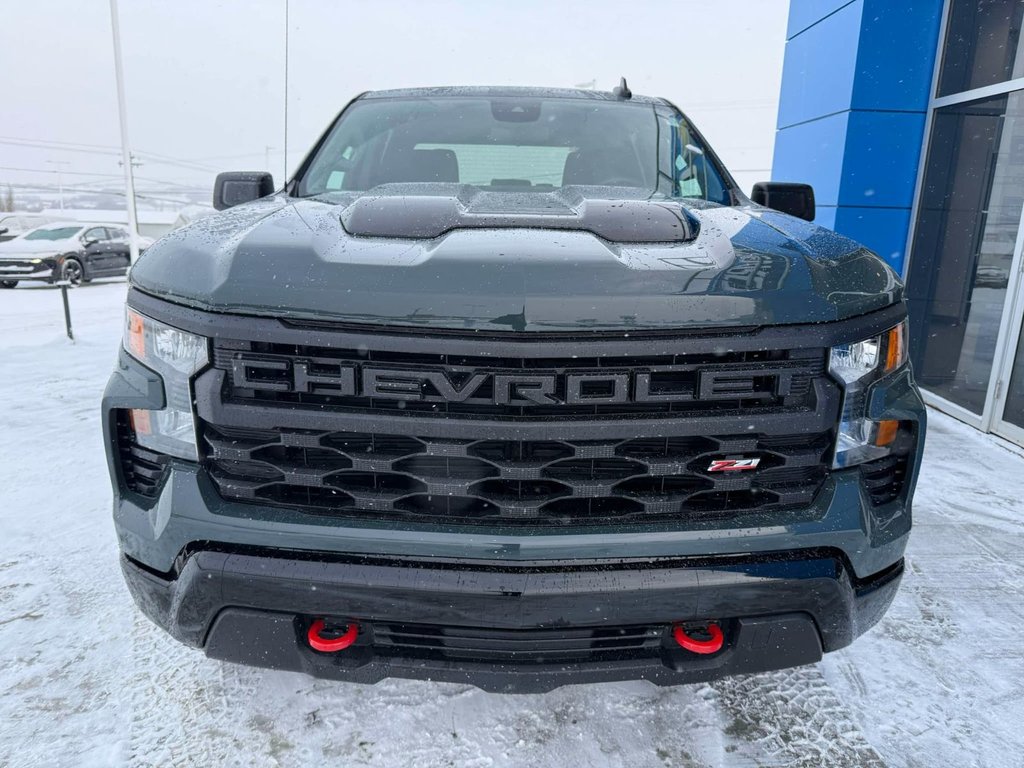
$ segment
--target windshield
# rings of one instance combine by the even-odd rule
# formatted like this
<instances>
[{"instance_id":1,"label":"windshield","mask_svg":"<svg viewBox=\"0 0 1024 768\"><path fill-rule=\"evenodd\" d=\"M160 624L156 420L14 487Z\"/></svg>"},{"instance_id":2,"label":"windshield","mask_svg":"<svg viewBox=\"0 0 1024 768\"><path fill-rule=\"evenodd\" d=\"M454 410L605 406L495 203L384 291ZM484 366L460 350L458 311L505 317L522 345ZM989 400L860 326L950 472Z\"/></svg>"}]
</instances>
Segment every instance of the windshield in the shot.
<instances>
[{"instance_id":1,"label":"windshield","mask_svg":"<svg viewBox=\"0 0 1024 768\"><path fill-rule=\"evenodd\" d=\"M570 185L621 187L655 196L698 198L729 205L731 200L730 190L682 114L650 104L563 98L499 97L422 98L368 99L352 104L335 124L296 186L299 197L346 191L364 191L387 183L434 183L463 184L490 191L548 192Z\"/></svg>"},{"instance_id":2,"label":"windshield","mask_svg":"<svg viewBox=\"0 0 1024 768\"><path fill-rule=\"evenodd\" d=\"M53 241L71 238L75 236L82 227L73 227L43 228L36 229L24 235L24 240L49 240Z\"/></svg>"}]
</instances>

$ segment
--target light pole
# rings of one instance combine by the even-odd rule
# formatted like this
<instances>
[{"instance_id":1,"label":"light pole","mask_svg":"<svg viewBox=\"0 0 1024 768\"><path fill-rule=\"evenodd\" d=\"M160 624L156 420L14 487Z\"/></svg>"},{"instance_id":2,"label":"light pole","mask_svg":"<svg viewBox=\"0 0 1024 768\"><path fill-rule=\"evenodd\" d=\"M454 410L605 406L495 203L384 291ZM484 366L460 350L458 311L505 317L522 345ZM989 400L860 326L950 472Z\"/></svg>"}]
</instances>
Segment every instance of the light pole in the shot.
<instances>
[{"instance_id":1,"label":"light pole","mask_svg":"<svg viewBox=\"0 0 1024 768\"><path fill-rule=\"evenodd\" d=\"M128 129L123 76L117 0L110 0L110 7L116 80L118 100L122 153L122 164L125 172L126 194L129 225L130 259L133 265L139 257L138 240L138 227L132 161L129 146Z\"/></svg>"},{"instance_id":2,"label":"light pole","mask_svg":"<svg viewBox=\"0 0 1024 768\"><path fill-rule=\"evenodd\" d=\"M289 50L289 28L290 0L285 0L284 17L284 94L283 159L283 172L282 185L286 184L288 177L288 126Z\"/></svg>"},{"instance_id":3,"label":"light pole","mask_svg":"<svg viewBox=\"0 0 1024 768\"><path fill-rule=\"evenodd\" d=\"M56 172L57 176L59 195L59 208L62 212L65 208L64 203L62 179L61 167L65 165L70 165L69 161L46 160L47 164L55 165L57 168Z\"/></svg>"}]
</instances>

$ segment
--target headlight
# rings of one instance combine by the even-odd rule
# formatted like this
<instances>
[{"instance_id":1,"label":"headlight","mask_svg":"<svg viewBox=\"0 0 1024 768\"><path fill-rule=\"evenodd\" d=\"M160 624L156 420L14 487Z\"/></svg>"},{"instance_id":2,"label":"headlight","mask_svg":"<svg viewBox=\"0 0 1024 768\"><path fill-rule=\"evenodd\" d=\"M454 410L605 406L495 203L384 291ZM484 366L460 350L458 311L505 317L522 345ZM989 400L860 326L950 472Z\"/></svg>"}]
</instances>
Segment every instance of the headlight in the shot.
<instances>
[{"instance_id":1,"label":"headlight","mask_svg":"<svg viewBox=\"0 0 1024 768\"><path fill-rule=\"evenodd\" d=\"M896 438L900 423L895 420L873 421L866 418L867 388L880 377L897 369L907 362L906 320L881 335L857 342L832 347L830 355L830 372L844 384L843 408L833 465L834 469L848 467L888 455Z\"/></svg>"},{"instance_id":2,"label":"headlight","mask_svg":"<svg viewBox=\"0 0 1024 768\"><path fill-rule=\"evenodd\" d=\"M138 443L144 447L196 462L198 457L190 378L208 363L208 348L207 339L169 326L128 308L123 340L124 349L138 361L160 375L164 384L166 404L163 410L131 410L131 419Z\"/></svg>"}]
</instances>

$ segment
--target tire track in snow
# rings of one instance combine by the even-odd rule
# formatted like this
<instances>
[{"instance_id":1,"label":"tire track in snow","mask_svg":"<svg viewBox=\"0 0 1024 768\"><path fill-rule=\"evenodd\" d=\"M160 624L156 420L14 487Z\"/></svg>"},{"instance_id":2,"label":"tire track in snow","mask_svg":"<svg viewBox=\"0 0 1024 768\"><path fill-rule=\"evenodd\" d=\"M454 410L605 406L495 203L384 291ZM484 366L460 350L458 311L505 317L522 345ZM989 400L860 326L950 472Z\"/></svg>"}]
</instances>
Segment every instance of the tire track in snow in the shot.
<instances>
[{"instance_id":1,"label":"tire track in snow","mask_svg":"<svg viewBox=\"0 0 1024 768\"><path fill-rule=\"evenodd\" d=\"M824 678L817 664L788 670L730 678L712 683L723 718L723 731L733 741L734 753L729 765L782 766L800 768L885 768L885 761L865 737L849 709Z\"/></svg>"}]
</instances>

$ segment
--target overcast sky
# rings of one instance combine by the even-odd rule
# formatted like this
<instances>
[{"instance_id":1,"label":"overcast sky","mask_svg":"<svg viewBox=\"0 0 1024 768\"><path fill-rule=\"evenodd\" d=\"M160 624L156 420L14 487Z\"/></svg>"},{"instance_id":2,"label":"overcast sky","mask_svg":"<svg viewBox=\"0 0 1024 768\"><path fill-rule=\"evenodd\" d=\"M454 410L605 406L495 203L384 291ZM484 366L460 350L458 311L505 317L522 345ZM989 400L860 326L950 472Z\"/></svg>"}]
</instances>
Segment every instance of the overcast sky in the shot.
<instances>
[{"instance_id":1,"label":"overcast sky","mask_svg":"<svg viewBox=\"0 0 1024 768\"><path fill-rule=\"evenodd\" d=\"M668 97L690 115L746 190L770 170L788 7L787 0L682 0L639 2L509 0L504 2L290 0L288 15L288 165L290 171L340 108L362 90L394 87L461 84L573 86L596 81L597 88L610 89L624 74L635 92ZM217 170L269 168L280 185L285 161L285 0L120 0L130 140L143 163L136 173L143 180L211 184ZM117 176L119 135L108 0L4 0L0 28L0 183L52 184L59 166L66 185ZM71 143L90 152L39 144Z\"/></svg>"}]
</instances>

